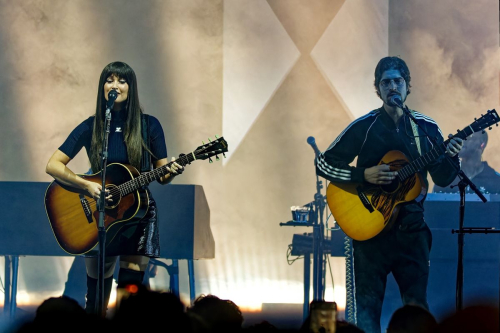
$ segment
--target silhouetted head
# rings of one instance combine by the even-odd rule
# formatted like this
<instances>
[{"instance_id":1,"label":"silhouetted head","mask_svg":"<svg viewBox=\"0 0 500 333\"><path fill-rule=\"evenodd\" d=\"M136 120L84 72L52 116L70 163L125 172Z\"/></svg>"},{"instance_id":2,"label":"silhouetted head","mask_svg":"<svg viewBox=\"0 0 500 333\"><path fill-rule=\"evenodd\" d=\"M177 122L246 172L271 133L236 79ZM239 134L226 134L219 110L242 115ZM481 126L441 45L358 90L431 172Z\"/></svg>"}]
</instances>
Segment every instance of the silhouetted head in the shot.
<instances>
[{"instance_id":1,"label":"silhouetted head","mask_svg":"<svg viewBox=\"0 0 500 333\"><path fill-rule=\"evenodd\" d=\"M431 313L422 307L415 305L405 305L394 312L388 325L387 333L410 333L433 332L437 325L436 319L434 317Z\"/></svg>"},{"instance_id":2,"label":"silhouetted head","mask_svg":"<svg viewBox=\"0 0 500 333\"><path fill-rule=\"evenodd\" d=\"M499 332L499 311L497 307L481 305L476 306L471 306L455 313L441 322L439 324L434 332L438 333L475 332L488 333L495 333Z\"/></svg>"},{"instance_id":3,"label":"silhouetted head","mask_svg":"<svg viewBox=\"0 0 500 333\"><path fill-rule=\"evenodd\" d=\"M194 313L204 320L213 332L236 332L240 330L243 322L243 316L238 306L233 301L221 299L213 295L202 295L196 299L192 307L188 308L188 312Z\"/></svg>"},{"instance_id":4,"label":"silhouetted head","mask_svg":"<svg viewBox=\"0 0 500 333\"><path fill-rule=\"evenodd\" d=\"M65 296L59 297L51 297L42 302L38 308L37 308L35 317L33 321L22 328L19 332L44 332L49 331L55 333L71 331L79 333L89 331L95 322L78 303L76 300Z\"/></svg>"},{"instance_id":5,"label":"silhouetted head","mask_svg":"<svg viewBox=\"0 0 500 333\"><path fill-rule=\"evenodd\" d=\"M166 331L173 332L179 331L188 332L189 323L185 311L184 305L178 297L172 293L152 291L145 288L141 288L138 292L127 297L122 300L118 309L113 318L113 322L119 327L127 331L145 331L154 330L158 325L158 319L162 322Z\"/></svg>"},{"instance_id":6,"label":"silhouetted head","mask_svg":"<svg viewBox=\"0 0 500 333\"><path fill-rule=\"evenodd\" d=\"M77 301L69 297L65 296L59 297L51 297L43 301L36 311L35 320L48 320L52 319L56 317L71 317L86 316L85 310L81 307Z\"/></svg>"}]
</instances>

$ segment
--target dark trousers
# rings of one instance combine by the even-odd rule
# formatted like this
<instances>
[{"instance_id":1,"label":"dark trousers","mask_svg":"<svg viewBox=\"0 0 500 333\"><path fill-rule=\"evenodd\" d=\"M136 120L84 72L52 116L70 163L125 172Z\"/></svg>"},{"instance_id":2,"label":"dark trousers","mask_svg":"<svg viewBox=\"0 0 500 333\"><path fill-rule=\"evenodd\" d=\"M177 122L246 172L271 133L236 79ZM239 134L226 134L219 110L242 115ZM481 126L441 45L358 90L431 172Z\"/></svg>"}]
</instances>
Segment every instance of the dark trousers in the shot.
<instances>
[{"instance_id":1,"label":"dark trousers","mask_svg":"<svg viewBox=\"0 0 500 333\"><path fill-rule=\"evenodd\" d=\"M366 241L353 241L354 289L356 325L368 333L381 333L380 320L388 273L392 273L398 285L403 303L418 305L428 309L426 290L428 282L429 270L429 255L432 243L432 234L423 219L408 225L397 223L387 232Z\"/></svg>"}]
</instances>

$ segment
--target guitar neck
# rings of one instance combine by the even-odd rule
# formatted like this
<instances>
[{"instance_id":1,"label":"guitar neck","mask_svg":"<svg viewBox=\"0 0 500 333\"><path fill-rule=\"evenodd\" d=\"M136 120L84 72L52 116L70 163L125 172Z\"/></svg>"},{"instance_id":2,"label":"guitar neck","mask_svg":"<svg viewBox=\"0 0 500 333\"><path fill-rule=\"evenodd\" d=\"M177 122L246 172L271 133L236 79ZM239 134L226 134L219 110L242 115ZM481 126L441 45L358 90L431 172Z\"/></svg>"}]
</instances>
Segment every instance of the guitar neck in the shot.
<instances>
[{"instance_id":1,"label":"guitar neck","mask_svg":"<svg viewBox=\"0 0 500 333\"><path fill-rule=\"evenodd\" d=\"M144 186L145 186L154 181L159 179L169 173L168 168L170 168L174 162L172 161L165 165L148 172L144 173L137 177L129 181L124 183L119 186L120 192L122 196L133 192ZM193 153L190 153L186 155L180 155L175 161L175 162L184 167L185 165L189 164L196 159Z\"/></svg>"},{"instance_id":2,"label":"guitar neck","mask_svg":"<svg viewBox=\"0 0 500 333\"><path fill-rule=\"evenodd\" d=\"M485 129L489 127L490 131L492 125L498 126L500 119L495 109L491 110L488 110L484 116L482 113L480 118L474 118L474 122L469 125L450 138L435 147L427 153L408 164L398 171L398 178L402 181L406 180L414 174L420 171L429 164L436 160L446 152L446 147L450 141L452 139L457 137L463 140L465 140L474 133L482 131L485 132Z\"/></svg>"},{"instance_id":3,"label":"guitar neck","mask_svg":"<svg viewBox=\"0 0 500 333\"><path fill-rule=\"evenodd\" d=\"M446 150L446 146L450 140L447 140L431 150L427 153L421 156L405 166L398 171L398 176L402 182L403 181L409 178L413 175L420 171L432 162L436 161L439 157L443 155Z\"/></svg>"},{"instance_id":4,"label":"guitar neck","mask_svg":"<svg viewBox=\"0 0 500 333\"><path fill-rule=\"evenodd\" d=\"M401 181L403 181L409 178L413 175L420 171L424 168L431 163L435 161L446 152L446 147L452 138L456 137L460 138L464 140L475 132L471 126L468 126L456 134L451 138L446 140L442 143L436 146L428 152L413 161L398 171L398 176Z\"/></svg>"}]
</instances>

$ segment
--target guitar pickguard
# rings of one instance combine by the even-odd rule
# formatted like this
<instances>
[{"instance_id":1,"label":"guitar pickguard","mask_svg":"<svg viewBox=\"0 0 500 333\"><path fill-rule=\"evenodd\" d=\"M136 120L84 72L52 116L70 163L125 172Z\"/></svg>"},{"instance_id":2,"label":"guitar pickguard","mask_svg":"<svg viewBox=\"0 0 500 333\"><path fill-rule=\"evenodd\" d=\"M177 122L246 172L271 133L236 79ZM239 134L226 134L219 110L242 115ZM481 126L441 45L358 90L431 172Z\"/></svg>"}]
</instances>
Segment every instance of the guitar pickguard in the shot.
<instances>
[{"instance_id":1,"label":"guitar pickguard","mask_svg":"<svg viewBox=\"0 0 500 333\"><path fill-rule=\"evenodd\" d=\"M371 201L373 206L384 216L385 225L389 222L395 206L399 203L405 201L406 196L416 183L416 176L413 176L401 182L398 177L390 184L381 186L374 187L374 191L372 193ZM386 164L390 166L391 171L397 171L408 165L408 159L400 158L390 161L385 161L383 158L379 164Z\"/></svg>"},{"instance_id":2,"label":"guitar pickguard","mask_svg":"<svg viewBox=\"0 0 500 333\"><path fill-rule=\"evenodd\" d=\"M393 208L399 203L405 201L406 196L411 189L415 186L416 182L416 176L413 176L401 183L400 182L397 190L391 193L384 191L382 187L376 187L371 199L372 204L383 216L386 224L388 223L393 211Z\"/></svg>"}]
</instances>

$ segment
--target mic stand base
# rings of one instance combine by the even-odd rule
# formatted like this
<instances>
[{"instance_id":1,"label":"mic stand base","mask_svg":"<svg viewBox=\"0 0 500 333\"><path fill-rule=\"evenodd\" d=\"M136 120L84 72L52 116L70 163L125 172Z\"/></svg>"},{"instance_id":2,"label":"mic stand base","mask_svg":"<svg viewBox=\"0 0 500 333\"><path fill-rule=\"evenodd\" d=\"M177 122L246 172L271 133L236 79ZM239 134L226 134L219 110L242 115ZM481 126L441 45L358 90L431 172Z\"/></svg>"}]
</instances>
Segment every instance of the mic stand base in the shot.
<instances>
[{"instance_id":1,"label":"mic stand base","mask_svg":"<svg viewBox=\"0 0 500 333\"><path fill-rule=\"evenodd\" d=\"M98 265L98 274L96 302L96 314L104 318L106 314L106 309L104 306L104 279L105 257L106 231L104 227L98 227L99 250Z\"/></svg>"}]
</instances>

